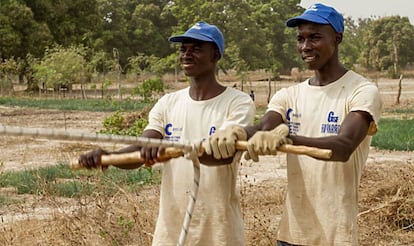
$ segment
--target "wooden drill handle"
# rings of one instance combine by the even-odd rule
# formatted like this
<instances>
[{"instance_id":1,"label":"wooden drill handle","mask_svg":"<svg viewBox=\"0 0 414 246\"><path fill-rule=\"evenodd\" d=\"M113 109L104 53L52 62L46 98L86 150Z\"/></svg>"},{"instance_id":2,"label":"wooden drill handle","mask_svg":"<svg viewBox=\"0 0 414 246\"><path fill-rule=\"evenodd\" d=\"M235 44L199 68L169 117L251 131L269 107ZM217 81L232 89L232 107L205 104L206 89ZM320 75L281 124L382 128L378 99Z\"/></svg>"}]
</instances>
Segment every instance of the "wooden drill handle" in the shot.
<instances>
[{"instance_id":1,"label":"wooden drill handle","mask_svg":"<svg viewBox=\"0 0 414 246\"><path fill-rule=\"evenodd\" d=\"M277 149L282 152L295 154L306 155L320 159L329 159L332 155L332 150L328 149L321 149L313 147L304 146L298 145L284 144ZM140 155L140 150L135 152L116 154L102 155L101 164L104 166L112 165L116 166L119 165L136 164L144 161ZM167 147L164 153L159 156L160 162L162 162L174 158L180 157L184 155L184 153L182 149L171 147ZM237 141L236 144L236 150L247 150L247 141ZM83 168L79 164L70 165L72 169ZM204 149L201 150L204 151Z\"/></svg>"},{"instance_id":2,"label":"wooden drill handle","mask_svg":"<svg viewBox=\"0 0 414 246\"><path fill-rule=\"evenodd\" d=\"M290 153L302 155L308 155L308 156L326 160L330 159L332 155L332 150L328 149L321 149L319 148L300 145L285 144L280 146L279 145L278 151L288 153ZM239 150L247 150L247 141L240 141L236 142L236 149Z\"/></svg>"},{"instance_id":3,"label":"wooden drill handle","mask_svg":"<svg viewBox=\"0 0 414 246\"><path fill-rule=\"evenodd\" d=\"M101 160L102 165L117 165L134 164L145 161L141 158L141 156L140 151L136 151L134 152L119 154L102 155ZM167 147L164 153L160 155L159 159L161 163L162 162L168 160L172 158L175 158L183 156L184 154L183 150L178 148L172 147Z\"/></svg>"}]
</instances>

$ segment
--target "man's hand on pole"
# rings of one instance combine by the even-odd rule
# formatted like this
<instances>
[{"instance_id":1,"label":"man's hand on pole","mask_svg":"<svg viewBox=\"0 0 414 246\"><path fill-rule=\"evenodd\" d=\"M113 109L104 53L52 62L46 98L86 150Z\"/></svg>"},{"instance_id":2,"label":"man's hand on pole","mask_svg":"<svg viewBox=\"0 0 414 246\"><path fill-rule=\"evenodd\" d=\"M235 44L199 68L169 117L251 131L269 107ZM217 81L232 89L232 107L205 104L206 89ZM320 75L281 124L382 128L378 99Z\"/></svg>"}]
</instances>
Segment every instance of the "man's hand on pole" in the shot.
<instances>
[{"instance_id":1,"label":"man's hand on pole","mask_svg":"<svg viewBox=\"0 0 414 246\"><path fill-rule=\"evenodd\" d=\"M172 157L165 155L165 150L167 150L163 147L147 147L143 146L140 151L141 155L140 156L142 159L143 164L144 162L144 166L149 167L159 162L164 162L170 160Z\"/></svg>"},{"instance_id":2,"label":"man's hand on pole","mask_svg":"<svg viewBox=\"0 0 414 246\"><path fill-rule=\"evenodd\" d=\"M88 169L97 168L102 168L104 171L107 167L107 166L102 165L102 155L106 155L109 153L108 152L100 148L98 148L94 150L86 153L85 154L81 154L78 160L78 164L82 167L84 167Z\"/></svg>"},{"instance_id":3,"label":"man's hand on pole","mask_svg":"<svg viewBox=\"0 0 414 246\"><path fill-rule=\"evenodd\" d=\"M258 162L259 160L259 155L276 155L279 147L284 144L292 144L292 140L287 137L289 133L289 127L285 124L281 124L274 129L270 131L258 131L248 140L247 147L247 152L245 155L246 160L252 159L253 161Z\"/></svg>"},{"instance_id":4,"label":"man's hand on pole","mask_svg":"<svg viewBox=\"0 0 414 246\"><path fill-rule=\"evenodd\" d=\"M233 157L236 151L236 141L247 141L247 133L242 127L238 126L232 126L222 130L218 130L212 135L203 143L203 146L207 155L213 155L215 159L224 159L228 158Z\"/></svg>"}]
</instances>

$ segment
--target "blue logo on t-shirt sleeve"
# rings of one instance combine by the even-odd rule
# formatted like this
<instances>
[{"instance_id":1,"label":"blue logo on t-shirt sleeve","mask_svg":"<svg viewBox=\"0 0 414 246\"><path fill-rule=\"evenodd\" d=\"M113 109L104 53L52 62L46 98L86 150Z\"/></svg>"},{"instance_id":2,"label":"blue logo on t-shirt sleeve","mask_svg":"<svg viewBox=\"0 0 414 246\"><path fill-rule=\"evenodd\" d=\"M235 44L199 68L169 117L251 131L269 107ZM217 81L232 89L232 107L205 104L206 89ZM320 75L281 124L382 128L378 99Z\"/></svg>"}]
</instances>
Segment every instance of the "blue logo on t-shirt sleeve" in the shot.
<instances>
[{"instance_id":1,"label":"blue logo on t-shirt sleeve","mask_svg":"<svg viewBox=\"0 0 414 246\"><path fill-rule=\"evenodd\" d=\"M215 133L216 129L216 127L214 126L212 126L209 131L209 136L210 136Z\"/></svg>"},{"instance_id":2,"label":"blue logo on t-shirt sleeve","mask_svg":"<svg viewBox=\"0 0 414 246\"><path fill-rule=\"evenodd\" d=\"M172 123L168 123L165 127L165 133L167 136L171 136L172 134L171 130L170 130L172 127Z\"/></svg>"}]
</instances>

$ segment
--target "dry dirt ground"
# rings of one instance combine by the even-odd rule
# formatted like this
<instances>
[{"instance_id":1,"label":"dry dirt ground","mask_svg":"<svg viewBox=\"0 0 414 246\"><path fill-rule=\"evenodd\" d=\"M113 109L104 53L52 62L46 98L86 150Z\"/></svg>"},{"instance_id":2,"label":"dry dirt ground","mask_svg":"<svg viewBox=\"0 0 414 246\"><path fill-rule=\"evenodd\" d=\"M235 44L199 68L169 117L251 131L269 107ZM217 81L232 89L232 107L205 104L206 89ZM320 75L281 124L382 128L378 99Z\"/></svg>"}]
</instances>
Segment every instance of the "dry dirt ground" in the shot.
<instances>
[{"instance_id":1,"label":"dry dirt ground","mask_svg":"<svg viewBox=\"0 0 414 246\"><path fill-rule=\"evenodd\" d=\"M242 199L245 222L246 236L250 245L275 245L275 232L279 218L286 188L286 168L285 155L282 153L276 156L264 156L259 163L242 161L239 185ZM64 205L55 206L54 202L41 196L37 197L27 197L27 203L16 208L0 208L0 227L5 236L0 239L0 245L126 245L122 243L107 242L97 235L75 239L75 235L56 235L52 237L54 229L67 225L67 221L58 225L50 221L60 214L69 214L78 208L69 200L62 201ZM377 211L395 204L393 198L401 200L396 190L387 201L374 192L376 187L381 186L386 180L387 174L400 170L404 173L407 167L413 169L414 161L414 152L384 151L372 149L368 159L365 175L362 179L361 188L364 192L361 196L361 200L378 199L371 203L365 203L360 207L361 245L412 245L414 238L413 228L409 230L396 230L392 232L382 232L389 226L384 226L384 217ZM28 169L48 165L74 162L79 154L97 147L98 143L49 140L23 137L0 136L0 172ZM82 131L93 133L101 129L103 119L112 113L95 112L63 111L28 108L8 107L0 106L0 124L12 126L50 128ZM386 107L393 107L396 89L396 81L379 81L378 85L382 91ZM268 85L266 82L244 85L244 91L256 90L256 105L265 105L267 96L265 92ZM132 246L137 244L146 245L150 239L155 218L157 205L152 204L152 211L145 211L146 215L151 220L146 227L147 240L129 242ZM402 106L406 107L412 105L414 96L414 81L404 85L406 89L401 98ZM152 202L157 203L159 190L155 187L145 191ZM122 148L121 144L103 144L98 145L110 150ZM280 82L271 84L273 90L289 84L288 82ZM31 229L26 234L17 232L23 228L22 221ZM20 196L1 187L3 194L10 196ZM132 198L127 195L126 200L131 199L138 203L139 198ZM413 182L414 176L409 176L406 182ZM87 225L78 225L80 229ZM364 219L369 215L370 219ZM94 226L89 223L88 227Z\"/></svg>"}]
</instances>

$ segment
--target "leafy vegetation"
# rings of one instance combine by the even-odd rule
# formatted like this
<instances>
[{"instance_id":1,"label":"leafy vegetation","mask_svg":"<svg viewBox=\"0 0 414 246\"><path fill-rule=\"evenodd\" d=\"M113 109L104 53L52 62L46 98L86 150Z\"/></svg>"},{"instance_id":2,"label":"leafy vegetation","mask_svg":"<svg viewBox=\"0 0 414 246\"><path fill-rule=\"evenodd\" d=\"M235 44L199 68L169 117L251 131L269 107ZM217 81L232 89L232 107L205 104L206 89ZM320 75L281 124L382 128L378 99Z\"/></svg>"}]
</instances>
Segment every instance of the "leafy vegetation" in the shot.
<instances>
[{"instance_id":1,"label":"leafy vegetation","mask_svg":"<svg viewBox=\"0 0 414 246\"><path fill-rule=\"evenodd\" d=\"M149 79L144 81L141 85L141 87L138 92L144 100L145 101L146 101L150 100L154 92L157 93L164 92L164 87L161 79L159 78L155 78L157 79Z\"/></svg>"},{"instance_id":2,"label":"leafy vegetation","mask_svg":"<svg viewBox=\"0 0 414 246\"><path fill-rule=\"evenodd\" d=\"M105 118L103 122L103 128L100 133L120 135L139 136L141 135L144 129L148 125L147 113L149 112L144 110L137 114L126 115L119 111L115 112L110 116Z\"/></svg>"},{"instance_id":3,"label":"leafy vegetation","mask_svg":"<svg viewBox=\"0 0 414 246\"><path fill-rule=\"evenodd\" d=\"M40 195L38 194L66 197L77 197L86 195L90 195L96 190L97 186L103 186L105 191L111 194L117 191L121 187L125 187L128 189L133 189L137 186L159 183L160 179L159 170L155 168L142 168L134 170L123 170L118 168L110 167L103 173L95 170L71 170L68 166L61 164L62 165L44 167L31 170L5 172L0 174L0 187L16 187L18 194L31 194ZM0 204L6 205L7 201L4 197L0 197ZM99 172L98 175L91 176L95 172Z\"/></svg>"}]
</instances>

